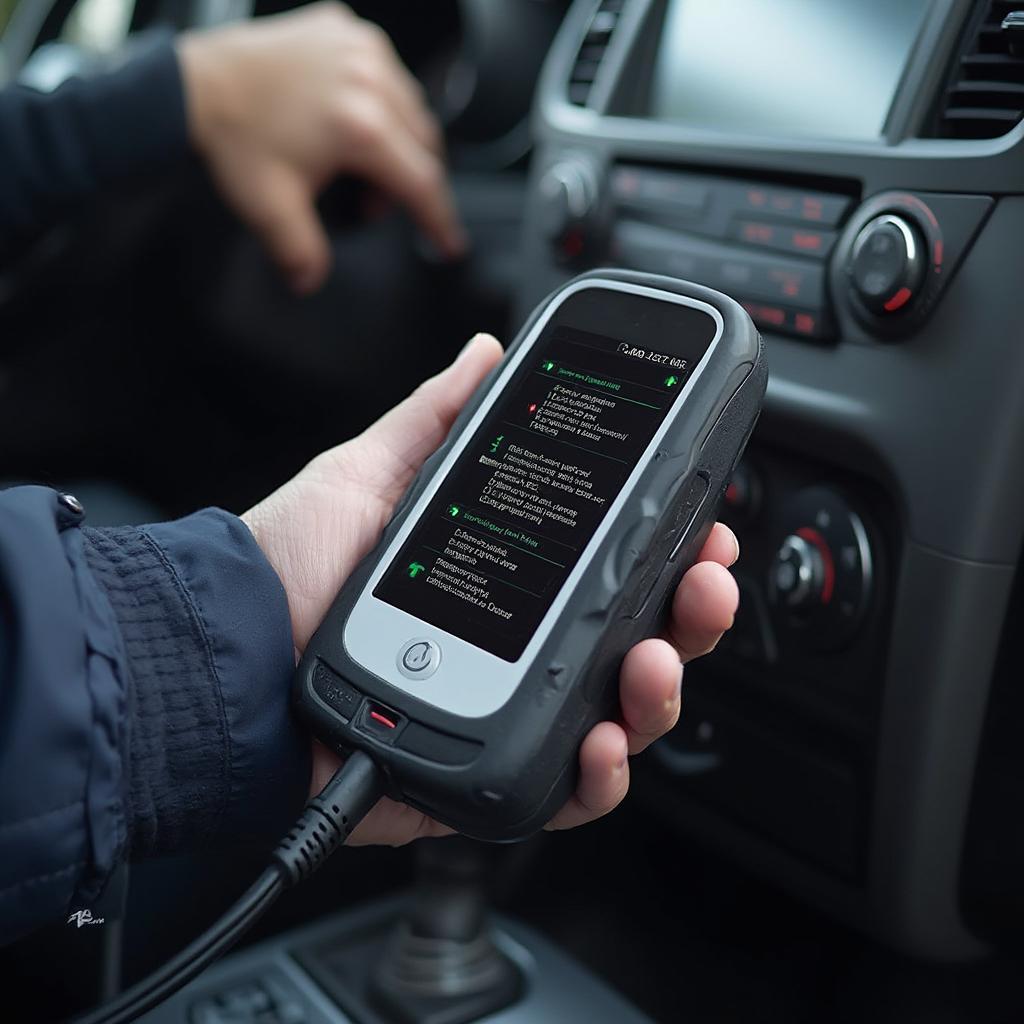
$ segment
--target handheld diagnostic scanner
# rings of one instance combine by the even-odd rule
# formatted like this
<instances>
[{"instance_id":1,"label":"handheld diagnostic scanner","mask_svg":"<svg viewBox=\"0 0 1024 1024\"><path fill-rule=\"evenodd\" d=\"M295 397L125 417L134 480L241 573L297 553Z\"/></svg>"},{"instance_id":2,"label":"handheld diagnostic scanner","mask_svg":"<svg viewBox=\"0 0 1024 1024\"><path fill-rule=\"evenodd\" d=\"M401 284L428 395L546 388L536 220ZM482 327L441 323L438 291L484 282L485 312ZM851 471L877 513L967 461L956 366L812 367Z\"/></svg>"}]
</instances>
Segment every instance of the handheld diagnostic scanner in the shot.
<instances>
[{"instance_id":1,"label":"handheld diagnostic scanner","mask_svg":"<svg viewBox=\"0 0 1024 1024\"><path fill-rule=\"evenodd\" d=\"M293 682L297 711L319 739L341 754L360 749L376 763L388 794L473 837L492 840L517 840L541 828L574 789L579 745L591 727L617 709L619 668L624 654L635 642L657 632L675 587L700 550L715 518L716 507L758 417L767 377L762 340L742 307L718 292L672 279L608 269L577 277L543 302L411 485L375 548L352 573L305 652Z\"/></svg>"}]
</instances>

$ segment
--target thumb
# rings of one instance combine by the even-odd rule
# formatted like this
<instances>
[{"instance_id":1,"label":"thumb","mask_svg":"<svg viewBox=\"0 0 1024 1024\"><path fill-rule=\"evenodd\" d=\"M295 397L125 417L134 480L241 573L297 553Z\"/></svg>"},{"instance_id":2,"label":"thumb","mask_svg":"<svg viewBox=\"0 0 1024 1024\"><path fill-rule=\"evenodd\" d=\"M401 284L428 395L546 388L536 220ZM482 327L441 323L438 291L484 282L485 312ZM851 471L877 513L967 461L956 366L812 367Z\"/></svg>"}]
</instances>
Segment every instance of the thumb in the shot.
<instances>
[{"instance_id":1,"label":"thumb","mask_svg":"<svg viewBox=\"0 0 1024 1024\"><path fill-rule=\"evenodd\" d=\"M312 292L322 284L330 263L330 248L328 240L313 203L313 196L305 181L287 166L272 166L264 169L250 184L245 195L238 197L240 213L261 240L271 257L278 265L293 289L301 294Z\"/></svg>"},{"instance_id":2,"label":"thumb","mask_svg":"<svg viewBox=\"0 0 1024 1024\"><path fill-rule=\"evenodd\" d=\"M458 414L493 367L500 362L503 352L500 343L490 334L476 334L451 365L419 386L413 394L374 423L354 443L364 448L367 454L378 459L378 472L386 466L390 468L388 484L401 493L428 456L441 445Z\"/></svg>"}]
</instances>

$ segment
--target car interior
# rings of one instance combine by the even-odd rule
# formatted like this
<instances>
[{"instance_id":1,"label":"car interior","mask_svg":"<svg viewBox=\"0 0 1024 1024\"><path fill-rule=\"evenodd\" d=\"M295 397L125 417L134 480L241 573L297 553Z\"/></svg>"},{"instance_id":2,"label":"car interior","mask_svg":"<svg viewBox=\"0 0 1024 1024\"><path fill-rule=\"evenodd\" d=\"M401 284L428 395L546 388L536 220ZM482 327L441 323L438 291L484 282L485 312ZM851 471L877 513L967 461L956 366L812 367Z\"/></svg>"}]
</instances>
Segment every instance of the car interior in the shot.
<instances>
[{"instance_id":1,"label":"car interior","mask_svg":"<svg viewBox=\"0 0 1024 1024\"><path fill-rule=\"evenodd\" d=\"M847 1022L978 1024L1024 1021L1024 749L1016 732L1024 677L1024 333L1017 299L1024 280L1024 12L1008 0L440 0L359 0L350 6L387 30L442 121L455 197L472 245L464 260L444 263L399 209L379 206L358 181L337 180L320 199L335 259L326 285L307 299L293 296L255 240L221 204L198 162L102 199L0 266L0 482L39 482L78 494L96 526L156 521L214 504L239 514L326 448L353 436L449 361L477 330L510 340L538 302L580 272L607 265L683 278L740 300L764 336L770 375L762 415L719 511L740 539L738 615L716 651L686 667L680 725L633 762L630 797L611 815L586 827L506 845L442 838L402 848L346 848L269 912L230 955L143 1019L158 1024L335 1024ZM44 1021L80 1012L153 971L212 923L262 869L267 851L244 848L130 865L104 930L46 928L0 953L6 1019ZM287 10L287 0L0 0L0 80L45 88L113 65L168 33ZM439 924L430 951L402 943L409 916Z\"/></svg>"}]
</instances>

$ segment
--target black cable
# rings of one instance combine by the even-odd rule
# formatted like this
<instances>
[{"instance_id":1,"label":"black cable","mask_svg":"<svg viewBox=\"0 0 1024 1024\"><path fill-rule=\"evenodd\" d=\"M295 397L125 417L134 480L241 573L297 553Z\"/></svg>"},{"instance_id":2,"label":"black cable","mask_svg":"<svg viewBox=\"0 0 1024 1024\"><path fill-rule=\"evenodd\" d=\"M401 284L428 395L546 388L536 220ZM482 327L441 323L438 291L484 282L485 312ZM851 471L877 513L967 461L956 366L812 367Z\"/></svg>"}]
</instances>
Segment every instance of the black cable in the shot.
<instances>
[{"instance_id":1,"label":"black cable","mask_svg":"<svg viewBox=\"0 0 1024 1024\"><path fill-rule=\"evenodd\" d=\"M223 916L202 935L160 968L109 1003L76 1020L76 1024L126 1024L175 993L231 947L273 903L284 890L309 877L346 838L378 800L383 791L381 778L372 760L360 752L353 752L319 794L308 802L300 818L274 851L272 864Z\"/></svg>"}]
</instances>

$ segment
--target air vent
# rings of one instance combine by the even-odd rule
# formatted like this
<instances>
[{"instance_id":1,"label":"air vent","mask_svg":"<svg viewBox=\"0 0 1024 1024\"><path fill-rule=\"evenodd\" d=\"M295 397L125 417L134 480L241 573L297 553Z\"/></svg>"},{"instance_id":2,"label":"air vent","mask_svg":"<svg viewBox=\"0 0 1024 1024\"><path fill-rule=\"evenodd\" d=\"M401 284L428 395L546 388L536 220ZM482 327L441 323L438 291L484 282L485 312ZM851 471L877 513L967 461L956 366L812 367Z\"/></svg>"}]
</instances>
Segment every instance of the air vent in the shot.
<instances>
[{"instance_id":1,"label":"air vent","mask_svg":"<svg viewBox=\"0 0 1024 1024\"><path fill-rule=\"evenodd\" d=\"M1021 121L1024 110L1024 2L1007 0L983 0L972 17L961 43L951 77L937 112L933 135L944 138L971 139L994 138L1005 134Z\"/></svg>"},{"instance_id":2,"label":"air vent","mask_svg":"<svg viewBox=\"0 0 1024 1024\"><path fill-rule=\"evenodd\" d=\"M604 57L620 15L624 0L601 0L591 19L584 39L578 52L569 78L568 97L571 103L578 106L586 106L588 102L601 62Z\"/></svg>"}]
</instances>

